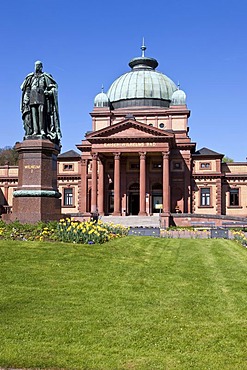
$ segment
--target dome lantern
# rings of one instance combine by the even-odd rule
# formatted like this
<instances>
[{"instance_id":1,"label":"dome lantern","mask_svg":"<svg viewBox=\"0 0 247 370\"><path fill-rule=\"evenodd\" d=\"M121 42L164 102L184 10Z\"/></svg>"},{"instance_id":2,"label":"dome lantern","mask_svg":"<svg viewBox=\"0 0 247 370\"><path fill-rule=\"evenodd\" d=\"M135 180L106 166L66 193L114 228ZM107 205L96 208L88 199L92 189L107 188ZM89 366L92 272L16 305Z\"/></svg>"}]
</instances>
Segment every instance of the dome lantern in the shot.
<instances>
[{"instance_id":1,"label":"dome lantern","mask_svg":"<svg viewBox=\"0 0 247 370\"><path fill-rule=\"evenodd\" d=\"M146 47L143 42L141 49L142 51L142 56L133 58L129 63L131 70L117 78L110 87L107 93L107 95L111 104L114 109L126 107L137 106L162 107L168 107L170 106L172 94L177 90L175 83L167 76L156 70L158 63L156 59L145 56Z\"/></svg>"}]
</instances>

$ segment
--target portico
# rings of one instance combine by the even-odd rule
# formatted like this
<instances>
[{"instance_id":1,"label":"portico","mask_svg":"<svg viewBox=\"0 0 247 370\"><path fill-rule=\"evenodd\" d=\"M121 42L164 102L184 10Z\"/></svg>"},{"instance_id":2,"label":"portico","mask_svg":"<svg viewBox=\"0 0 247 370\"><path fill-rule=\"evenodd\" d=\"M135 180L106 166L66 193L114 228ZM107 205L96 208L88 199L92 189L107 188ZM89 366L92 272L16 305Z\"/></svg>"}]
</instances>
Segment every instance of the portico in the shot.
<instances>
[{"instance_id":1,"label":"portico","mask_svg":"<svg viewBox=\"0 0 247 370\"><path fill-rule=\"evenodd\" d=\"M82 150L82 166L85 166L85 162L88 157L88 166L86 176L87 180L87 192L80 192L91 197L90 202L83 201L81 204L82 207L81 212L93 212L98 211L100 215L110 214L116 216L138 215L143 216L161 212L169 214L171 201L170 196L170 152L175 147L174 133L167 133L157 128L150 127L133 119L127 119L115 126L108 127L96 132L90 133L87 137L87 141L78 149ZM90 208L85 205L90 204Z\"/></svg>"}]
</instances>

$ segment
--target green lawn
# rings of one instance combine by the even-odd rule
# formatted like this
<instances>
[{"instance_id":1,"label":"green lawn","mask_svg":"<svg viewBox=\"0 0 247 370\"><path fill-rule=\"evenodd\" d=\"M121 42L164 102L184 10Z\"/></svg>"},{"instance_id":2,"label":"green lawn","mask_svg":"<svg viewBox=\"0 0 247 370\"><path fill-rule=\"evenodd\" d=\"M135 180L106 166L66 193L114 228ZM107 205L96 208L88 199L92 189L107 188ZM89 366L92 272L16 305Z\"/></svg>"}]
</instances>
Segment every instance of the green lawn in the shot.
<instances>
[{"instance_id":1,"label":"green lawn","mask_svg":"<svg viewBox=\"0 0 247 370\"><path fill-rule=\"evenodd\" d=\"M101 245L84 245L5 241L0 241L0 367L27 368L105 370L130 369L153 369L239 370L247 369L247 250L232 241L209 239L168 239L130 236Z\"/></svg>"}]
</instances>

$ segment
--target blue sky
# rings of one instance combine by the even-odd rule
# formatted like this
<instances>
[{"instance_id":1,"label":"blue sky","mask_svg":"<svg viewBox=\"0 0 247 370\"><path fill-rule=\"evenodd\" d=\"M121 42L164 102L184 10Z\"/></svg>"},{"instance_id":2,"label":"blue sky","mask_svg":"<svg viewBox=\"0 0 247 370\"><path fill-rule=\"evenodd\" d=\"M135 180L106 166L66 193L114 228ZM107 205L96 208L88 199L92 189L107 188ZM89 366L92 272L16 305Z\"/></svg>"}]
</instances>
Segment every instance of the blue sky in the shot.
<instances>
[{"instance_id":1,"label":"blue sky","mask_svg":"<svg viewBox=\"0 0 247 370\"><path fill-rule=\"evenodd\" d=\"M21 84L25 76L33 70L35 60L42 60L45 71L51 73L59 85L59 105L62 134L62 152L72 149L77 150L75 145L80 143L86 131L91 130L91 115L94 98L101 90L102 83L106 92L113 81L122 74L130 70L128 64L131 59L141 55L140 49L143 36L147 47L146 56L157 58L159 65L157 69L168 76L186 92L188 108L192 111L189 121L191 140L197 143L197 148L206 147L224 154L238 161L245 162L247 154L247 109L247 0L211 0L204 1L196 0L159 0L155 2L133 1L127 0L120 2L109 0L102 1L62 0L7 0L0 3L0 43L1 47L0 68L0 148L13 145L18 141L22 141L24 134L20 111Z\"/></svg>"}]
</instances>

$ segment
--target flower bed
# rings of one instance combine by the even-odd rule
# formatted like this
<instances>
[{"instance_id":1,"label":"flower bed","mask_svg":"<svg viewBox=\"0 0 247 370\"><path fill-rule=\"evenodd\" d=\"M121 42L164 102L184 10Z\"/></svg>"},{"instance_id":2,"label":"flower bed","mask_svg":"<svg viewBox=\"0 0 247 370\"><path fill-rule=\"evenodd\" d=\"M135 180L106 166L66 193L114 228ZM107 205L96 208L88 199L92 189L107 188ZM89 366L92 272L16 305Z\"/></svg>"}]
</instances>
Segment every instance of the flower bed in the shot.
<instances>
[{"instance_id":1,"label":"flower bed","mask_svg":"<svg viewBox=\"0 0 247 370\"><path fill-rule=\"evenodd\" d=\"M85 244L101 244L106 242L112 239L122 237L128 235L128 229L120 225L115 225L111 223L103 223L100 219L97 223L94 221L90 221L80 222L71 220L67 218L68 219L62 219L58 225L57 233L59 240L66 242L80 243Z\"/></svg>"},{"instance_id":2,"label":"flower bed","mask_svg":"<svg viewBox=\"0 0 247 370\"><path fill-rule=\"evenodd\" d=\"M111 223L104 223L98 220L98 223L91 221L80 222L71 220L69 217L65 219L61 219L60 222L47 222L49 223L40 222L36 224L22 224L17 221L9 224L0 221L0 239L23 240L53 241L57 241L86 244L102 244L112 239L122 237L128 235L128 229L120 225L115 225Z\"/></svg>"},{"instance_id":3,"label":"flower bed","mask_svg":"<svg viewBox=\"0 0 247 370\"><path fill-rule=\"evenodd\" d=\"M245 232L241 231L232 231L233 239L239 243L246 248L247 248L247 234Z\"/></svg>"}]
</instances>

